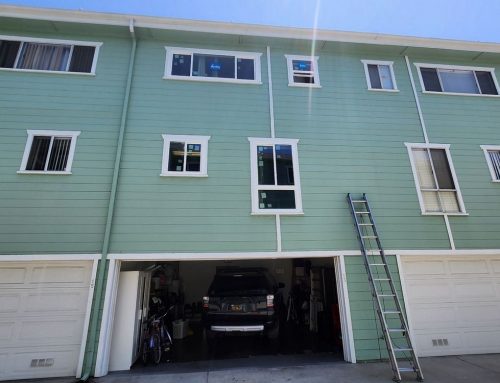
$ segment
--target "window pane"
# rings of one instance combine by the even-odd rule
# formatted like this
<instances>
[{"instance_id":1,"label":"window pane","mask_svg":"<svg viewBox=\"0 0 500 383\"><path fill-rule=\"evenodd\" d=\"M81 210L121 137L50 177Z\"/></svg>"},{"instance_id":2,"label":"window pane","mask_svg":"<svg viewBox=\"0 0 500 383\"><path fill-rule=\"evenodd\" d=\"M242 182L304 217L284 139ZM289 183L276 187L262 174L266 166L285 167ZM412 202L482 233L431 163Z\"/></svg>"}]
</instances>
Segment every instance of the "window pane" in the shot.
<instances>
[{"instance_id":1,"label":"window pane","mask_svg":"<svg viewBox=\"0 0 500 383\"><path fill-rule=\"evenodd\" d=\"M493 76L491 72L483 71L476 71L475 73L480 87L481 89L481 93L484 94L488 94L497 95L498 93L492 76Z\"/></svg>"},{"instance_id":2,"label":"window pane","mask_svg":"<svg viewBox=\"0 0 500 383\"><path fill-rule=\"evenodd\" d=\"M291 145L275 145L276 160L277 180L277 185L294 185L293 165L292 156L292 149Z\"/></svg>"},{"instance_id":3,"label":"window pane","mask_svg":"<svg viewBox=\"0 0 500 383\"><path fill-rule=\"evenodd\" d=\"M20 57L16 68L27 69L59 71L65 71L68 62L70 50L70 46L48 44L32 43L24 43Z\"/></svg>"},{"instance_id":4,"label":"window pane","mask_svg":"<svg viewBox=\"0 0 500 383\"><path fill-rule=\"evenodd\" d=\"M431 91L442 92L441 86L439 80L437 73L437 70L434 68L420 68L421 73L424 84L425 90L427 91Z\"/></svg>"},{"instance_id":5,"label":"window pane","mask_svg":"<svg viewBox=\"0 0 500 383\"><path fill-rule=\"evenodd\" d=\"M308 60L292 60L292 65L293 71L305 71L312 72L313 70L312 61Z\"/></svg>"},{"instance_id":6,"label":"window pane","mask_svg":"<svg viewBox=\"0 0 500 383\"><path fill-rule=\"evenodd\" d=\"M394 87L391 74L390 66L388 65L378 65L378 68L383 89L394 89Z\"/></svg>"},{"instance_id":7,"label":"window pane","mask_svg":"<svg viewBox=\"0 0 500 383\"><path fill-rule=\"evenodd\" d=\"M412 149L415 165L417 171L417 175L419 180L420 188L425 189L435 189L436 187L432 171L432 169L427 149Z\"/></svg>"},{"instance_id":8,"label":"window pane","mask_svg":"<svg viewBox=\"0 0 500 383\"><path fill-rule=\"evenodd\" d=\"M187 146L186 167L186 171L195 172L199 172L200 170L201 158L201 145L199 144L186 144Z\"/></svg>"},{"instance_id":9,"label":"window pane","mask_svg":"<svg viewBox=\"0 0 500 383\"><path fill-rule=\"evenodd\" d=\"M199 54L193 54L193 70L192 75L195 76L207 77L230 78L235 78L235 60L234 56L222 56Z\"/></svg>"},{"instance_id":10,"label":"window pane","mask_svg":"<svg viewBox=\"0 0 500 383\"><path fill-rule=\"evenodd\" d=\"M439 73L441 78L443 89L445 92L468 93L475 94L479 93L479 92L474 75L472 71L454 70L447 70L439 69Z\"/></svg>"},{"instance_id":11,"label":"window pane","mask_svg":"<svg viewBox=\"0 0 500 383\"><path fill-rule=\"evenodd\" d=\"M237 59L237 78L240 79L250 80L254 80L255 76L254 69L254 60L252 59Z\"/></svg>"},{"instance_id":12,"label":"window pane","mask_svg":"<svg viewBox=\"0 0 500 383\"><path fill-rule=\"evenodd\" d=\"M296 83L314 84L314 77L311 75L300 76L294 75L293 78L293 82Z\"/></svg>"},{"instance_id":13,"label":"window pane","mask_svg":"<svg viewBox=\"0 0 500 383\"><path fill-rule=\"evenodd\" d=\"M73 49L69 71L73 72L86 73L91 73L92 67L95 51L95 47L91 46L74 46Z\"/></svg>"},{"instance_id":14,"label":"window pane","mask_svg":"<svg viewBox=\"0 0 500 383\"><path fill-rule=\"evenodd\" d=\"M34 136L31 148L26 167L26 170L44 170L50 144L51 136Z\"/></svg>"},{"instance_id":15,"label":"window pane","mask_svg":"<svg viewBox=\"0 0 500 383\"><path fill-rule=\"evenodd\" d=\"M500 151L490 151L488 152L494 172L496 180L500 180Z\"/></svg>"},{"instance_id":16,"label":"window pane","mask_svg":"<svg viewBox=\"0 0 500 383\"><path fill-rule=\"evenodd\" d=\"M430 149L431 155L439 189L455 189L455 188L445 149Z\"/></svg>"},{"instance_id":17,"label":"window pane","mask_svg":"<svg viewBox=\"0 0 500 383\"><path fill-rule=\"evenodd\" d=\"M459 204L458 203L457 196L456 192L453 191L449 192L444 192L440 191L439 194L443 209L442 210L443 212L456 213L460 212Z\"/></svg>"},{"instance_id":18,"label":"window pane","mask_svg":"<svg viewBox=\"0 0 500 383\"><path fill-rule=\"evenodd\" d=\"M369 64L368 67L368 71L370 80L371 88L376 89L381 89L382 85L380 79L379 73L377 65Z\"/></svg>"},{"instance_id":19,"label":"window pane","mask_svg":"<svg viewBox=\"0 0 500 383\"><path fill-rule=\"evenodd\" d=\"M295 200L295 195L293 190L259 190L259 209L296 209Z\"/></svg>"},{"instance_id":20,"label":"window pane","mask_svg":"<svg viewBox=\"0 0 500 383\"><path fill-rule=\"evenodd\" d=\"M65 171L70 150L71 138L61 138L55 137L53 141L52 147L50 155L49 162L47 168L48 171Z\"/></svg>"},{"instance_id":21,"label":"window pane","mask_svg":"<svg viewBox=\"0 0 500 383\"><path fill-rule=\"evenodd\" d=\"M188 55L178 54L174 54L173 56L172 67L172 75L183 76L190 76L191 62L191 55L187 54Z\"/></svg>"},{"instance_id":22,"label":"window pane","mask_svg":"<svg viewBox=\"0 0 500 383\"><path fill-rule=\"evenodd\" d=\"M5 68L13 68L17 54L19 49L20 43L19 41L14 41L0 40L0 67Z\"/></svg>"},{"instance_id":23,"label":"window pane","mask_svg":"<svg viewBox=\"0 0 500 383\"><path fill-rule=\"evenodd\" d=\"M274 171L273 146L257 146L257 160L258 182L259 185L275 185Z\"/></svg>"},{"instance_id":24,"label":"window pane","mask_svg":"<svg viewBox=\"0 0 500 383\"><path fill-rule=\"evenodd\" d=\"M184 142L170 142L169 154L169 158L168 171L177 171L182 172L184 164Z\"/></svg>"},{"instance_id":25,"label":"window pane","mask_svg":"<svg viewBox=\"0 0 500 383\"><path fill-rule=\"evenodd\" d=\"M423 199L424 203L424 210L427 212L441 212L442 210L439 201L437 192L427 192L426 191L422 192L422 194Z\"/></svg>"}]
</instances>

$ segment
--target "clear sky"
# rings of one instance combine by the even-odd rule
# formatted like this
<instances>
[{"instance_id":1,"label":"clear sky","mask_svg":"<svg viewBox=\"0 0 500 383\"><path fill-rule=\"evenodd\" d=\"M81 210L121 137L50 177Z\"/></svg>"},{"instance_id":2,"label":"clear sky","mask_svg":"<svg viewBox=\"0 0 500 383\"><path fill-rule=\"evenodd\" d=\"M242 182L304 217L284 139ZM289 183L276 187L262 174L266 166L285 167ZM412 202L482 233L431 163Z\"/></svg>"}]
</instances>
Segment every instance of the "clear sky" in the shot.
<instances>
[{"instance_id":1,"label":"clear sky","mask_svg":"<svg viewBox=\"0 0 500 383\"><path fill-rule=\"evenodd\" d=\"M40 7L75 9L94 11L218 21L300 27L342 30L349 31L383 33L426 37L443 38L500 43L500 0L0 0L0 3Z\"/></svg>"}]
</instances>

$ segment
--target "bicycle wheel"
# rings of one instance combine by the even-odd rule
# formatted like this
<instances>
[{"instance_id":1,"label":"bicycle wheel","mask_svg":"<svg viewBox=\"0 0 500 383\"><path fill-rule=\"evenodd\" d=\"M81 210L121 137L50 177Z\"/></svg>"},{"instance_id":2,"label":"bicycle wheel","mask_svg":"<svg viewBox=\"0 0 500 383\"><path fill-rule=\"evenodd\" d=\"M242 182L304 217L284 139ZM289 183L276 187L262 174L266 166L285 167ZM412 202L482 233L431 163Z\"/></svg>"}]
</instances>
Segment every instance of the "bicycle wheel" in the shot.
<instances>
[{"instance_id":1,"label":"bicycle wheel","mask_svg":"<svg viewBox=\"0 0 500 383\"><path fill-rule=\"evenodd\" d=\"M142 358L143 365L146 366L148 361L149 347L149 338L148 338L144 340L143 345L141 358Z\"/></svg>"},{"instance_id":2,"label":"bicycle wheel","mask_svg":"<svg viewBox=\"0 0 500 383\"><path fill-rule=\"evenodd\" d=\"M161 346L161 342L160 338L158 334L155 334L152 336L153 340L153 345L154 345L152 350L153 354L153 360L155 364L159 364L161 360L162 352Z\"/></svg>"}]
</instances>

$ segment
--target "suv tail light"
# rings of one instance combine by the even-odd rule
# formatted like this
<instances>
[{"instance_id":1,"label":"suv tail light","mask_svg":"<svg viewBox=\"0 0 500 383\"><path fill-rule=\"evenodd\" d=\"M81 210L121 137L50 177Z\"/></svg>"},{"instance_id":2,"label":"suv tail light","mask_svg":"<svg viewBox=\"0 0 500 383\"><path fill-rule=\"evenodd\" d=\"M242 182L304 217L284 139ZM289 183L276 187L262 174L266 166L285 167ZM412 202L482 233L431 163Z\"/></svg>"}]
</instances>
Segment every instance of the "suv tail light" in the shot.
<instances>
[{"instance_id":1,"label":"suv tail light","mask_svg":"<svg viewBox=\"0 0 500 383\"><path fill-rule=\"evenodd\" d=\"M266 306L269 308L273 308L274 306L274 295L267 295L267 299Z\"/></svg>"},{"instance_id":2,"label":"suv tail light","mask_svg":"<svg viewBox=\"0 0 500 383\"><path fill-rule=\"evenodd\" d=\"M209 298L208 296L204 296L203 299L203 308L208 309L209 307Z\"/></svg>"}]
</instances>

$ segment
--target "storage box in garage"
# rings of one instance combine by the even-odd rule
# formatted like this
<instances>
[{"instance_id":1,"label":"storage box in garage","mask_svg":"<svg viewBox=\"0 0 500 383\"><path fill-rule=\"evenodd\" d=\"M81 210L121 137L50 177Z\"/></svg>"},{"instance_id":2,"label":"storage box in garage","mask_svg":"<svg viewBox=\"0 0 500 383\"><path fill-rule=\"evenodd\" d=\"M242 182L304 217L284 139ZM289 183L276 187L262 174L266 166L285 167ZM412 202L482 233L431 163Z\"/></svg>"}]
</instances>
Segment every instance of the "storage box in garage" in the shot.
<instances>
[{"instance_id":1,"label":"storage box in garage","mask_svg":"<svg viewBox=\"0 0 500 383\"><path fill-rule=\"evenodd\" d=\"M188 320L183 320L179 319L174 321L173 322L173 338L176 339L182 339L186 337L188 332Z\"/></svg>"}]
</instances>

